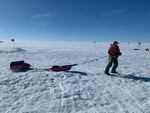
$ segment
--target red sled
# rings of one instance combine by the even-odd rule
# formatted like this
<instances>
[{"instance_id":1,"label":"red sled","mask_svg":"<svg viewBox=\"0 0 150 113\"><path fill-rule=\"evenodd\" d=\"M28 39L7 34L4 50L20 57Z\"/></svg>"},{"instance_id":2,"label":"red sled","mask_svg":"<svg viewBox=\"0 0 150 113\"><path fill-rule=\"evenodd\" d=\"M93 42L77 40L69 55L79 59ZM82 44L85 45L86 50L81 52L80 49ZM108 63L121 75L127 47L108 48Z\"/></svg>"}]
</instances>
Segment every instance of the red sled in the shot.
<instances>
[{"instance_id":1,"label":"red sled","mask_svg":"<svg viewBox=\"0 0 150 113\"><path fill-rule=\"evenodd\" d=\"M67 71L71 70L72 67L78 64L67 65L59 66L58 65L50 67L51 68L43 69L39 69L35 68L29 64L24 62L25 61L13 61L15 62L11 62L10 65L10 69L14 72L24 72L30 70L34 70L39 71L37 70L51 71L57 72L62 71Z\"/></svg>"},{"instance_id":2,"label":"red sled","mask_svg":"<svg viewBox=\"0 0 150 113\"><path fill-rule=\"evenodd\" d=\"M78 64L72 64L74 65L69 65L57 66L51 66L53 67L46 69L49 71L53 71L57 72L62 71L67 71L71 70L72 67Z\"/></svg>"},{"instance_id":3,"label":"red sled","mask_svg":"<svg viewBox=\"0 0 150 113\"><path fill-rule=\"evenodd\" d=\"M10 69L14 72L22 72L27 71L31 69L30 67L31 65L27 63L26 63L23 61L14 61L16 62L11 62L10 65Z\"/></svg>"}]
</instances>

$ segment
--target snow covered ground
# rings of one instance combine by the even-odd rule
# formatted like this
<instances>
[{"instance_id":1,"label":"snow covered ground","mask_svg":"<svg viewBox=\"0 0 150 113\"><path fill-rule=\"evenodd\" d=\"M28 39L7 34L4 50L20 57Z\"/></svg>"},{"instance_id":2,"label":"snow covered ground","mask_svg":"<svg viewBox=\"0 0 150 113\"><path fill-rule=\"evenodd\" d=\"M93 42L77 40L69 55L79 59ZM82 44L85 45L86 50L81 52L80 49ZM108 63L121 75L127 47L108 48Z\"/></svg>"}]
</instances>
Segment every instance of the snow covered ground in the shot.
<instances>
[{"instance_id":1,"label":"snow covered ground","mask_svg":"<svg viewBox=\"0 0 150 113\"><path fill-rule=\"evenodd\" d=\"M132 50L137 47L137 43L120 43L120 48L122 52L122 55L119 59L119 64L118 71L120 75L115 77L107 76L103 73L108 61L107 52L107 48L109 47L109 43L96 43L96 45L91 42L86 43L82 42L78 43L74 42L17 42L17 52L10 52L10 48L13 47L11 44L0 44L1 51L0 54L0 113L150 113L150 51L145 51L145 48L150 48L150 43L143 43L141 51ZM15 73L9 70L9 66L10 62L17 60L23 60L26 62L31 64L35 67L40 68L47 68L53 65L58 65L73 64L77 63L81 65L74 66L70 72L59 72L37 71L33 71L21 72ZM94 60L91 62L83 64L81 63L99 58L99 60Z\"/></svg>"}]
</instances>

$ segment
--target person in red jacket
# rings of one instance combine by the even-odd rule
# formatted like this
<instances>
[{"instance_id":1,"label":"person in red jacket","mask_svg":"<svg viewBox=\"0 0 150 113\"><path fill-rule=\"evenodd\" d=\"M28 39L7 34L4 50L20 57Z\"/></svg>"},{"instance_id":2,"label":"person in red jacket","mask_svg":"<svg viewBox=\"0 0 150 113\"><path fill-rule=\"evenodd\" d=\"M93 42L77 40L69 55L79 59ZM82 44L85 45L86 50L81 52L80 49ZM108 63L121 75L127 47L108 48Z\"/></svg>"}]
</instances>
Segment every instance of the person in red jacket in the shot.
<instances>
[{"instance_id":1,"label":"person in red jacket","mask_svg":"<svg viewBox=\"0 0 150 113\"><path fill-rule=\"evenodd\" d=\"M121 54L118 44L120 44L116 41L114 41L113 44L111 44L108 51L109 57L109 62L107 66L106 65L105 73L106 75L110 75L109 70L111 67L112 67L111 73L113 73L117 74L116 68L118 67L118 58ZM113 65L113 68L112 66Z\"/></svg>"}]
</instances>

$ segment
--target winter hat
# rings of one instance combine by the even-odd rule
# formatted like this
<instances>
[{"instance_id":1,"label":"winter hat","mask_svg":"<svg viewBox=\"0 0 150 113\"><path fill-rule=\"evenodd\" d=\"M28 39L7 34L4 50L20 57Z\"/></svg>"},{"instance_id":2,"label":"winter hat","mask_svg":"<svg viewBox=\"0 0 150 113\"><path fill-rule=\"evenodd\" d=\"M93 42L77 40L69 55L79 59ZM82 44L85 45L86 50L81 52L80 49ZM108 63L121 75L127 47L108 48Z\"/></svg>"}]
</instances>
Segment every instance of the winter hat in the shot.
<instances>
[{"instance_id":1,"label":"winter hat","mask_svg":"<svg viewBox=\"0 0 150 113\"><path fill-rule=\"evenodd\" d=\"M116 41L114 41L113 44L120 44Z\"/></svg>"}]
</instances>

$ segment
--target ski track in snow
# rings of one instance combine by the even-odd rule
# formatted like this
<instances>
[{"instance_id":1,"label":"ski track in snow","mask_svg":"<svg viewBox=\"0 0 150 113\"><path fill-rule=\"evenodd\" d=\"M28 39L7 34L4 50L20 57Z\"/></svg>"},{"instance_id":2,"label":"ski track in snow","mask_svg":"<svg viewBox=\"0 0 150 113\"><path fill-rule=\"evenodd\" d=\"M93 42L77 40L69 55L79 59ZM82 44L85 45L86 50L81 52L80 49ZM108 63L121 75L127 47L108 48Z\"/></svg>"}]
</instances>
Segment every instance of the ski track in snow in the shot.
<instances>
[{"instance_id":1,"label":"ski track in snow","mask_svg":"<svg viewBox=\"0 0 150 113\"><path fill-rule=\"evenodd\" d=\"M45 42L39 48L39 45L26 44L18 43L19 48L17 52L1 52L0 59L1 62L0 67L0 113L150 113L150 74L149 70L150 60L150 52L143 51L134 51L133 49L136 47L134 43L129 45L123 43L119 45L123 54L119 59L119 65L118 70L121 74L115 77L107 76L103 74L104 69L107 64L107 57L103 57L107 54L108 43L97 43L95 46L91 43L62 43L56 44ZM61 65L78 63L81 64L72 68L71 72L62 72L32 71L16 73L10 71L9 66L10 62L16 60L24 60L29 63L38 68L47 68L53 65ZM99 60L94 60L91 62L83 64L81 63L99 58ZM150 47L150 44L144 44L143 47Z\"/></svg>"}]
</instances>

